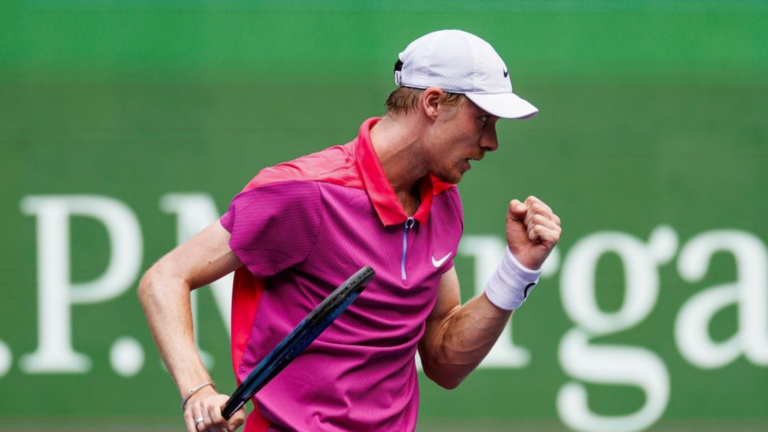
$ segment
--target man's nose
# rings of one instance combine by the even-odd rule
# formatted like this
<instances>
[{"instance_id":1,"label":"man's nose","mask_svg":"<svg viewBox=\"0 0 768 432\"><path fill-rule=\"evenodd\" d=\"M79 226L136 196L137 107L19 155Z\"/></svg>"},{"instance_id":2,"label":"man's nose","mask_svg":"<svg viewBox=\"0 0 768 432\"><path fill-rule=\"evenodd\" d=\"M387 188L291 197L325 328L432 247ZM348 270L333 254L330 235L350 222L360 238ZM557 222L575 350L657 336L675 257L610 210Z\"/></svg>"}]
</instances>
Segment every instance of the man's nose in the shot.
<instances>
[{"instance_id":1,"label":"man's nose","mask_svg":"<svg viewBox=\"0 0 768 432\"><path fill-rule=\"evenodd\" d=\"M496 122L494 121L486 127L482 137L480 141L480 146L487 151L495 151L498 147L498 142L496 128Z\"/></svg>"}]
</instances>

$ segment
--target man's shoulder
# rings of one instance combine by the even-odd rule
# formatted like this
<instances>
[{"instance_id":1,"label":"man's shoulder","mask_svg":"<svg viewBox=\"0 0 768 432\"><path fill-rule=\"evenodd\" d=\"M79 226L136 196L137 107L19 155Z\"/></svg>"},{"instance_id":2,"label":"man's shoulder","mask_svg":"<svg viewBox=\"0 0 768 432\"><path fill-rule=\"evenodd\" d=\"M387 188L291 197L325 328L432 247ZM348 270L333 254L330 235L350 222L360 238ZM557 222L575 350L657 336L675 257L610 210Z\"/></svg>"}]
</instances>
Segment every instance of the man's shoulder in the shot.
<instances>
[{"instance_id":1,"label":"man's shoulder","mask_svg":"<svg viewBox=\"0 0 768 432\"><path fill-rule=\"evenodd\" d=\"M339 145L286 162L263 169L246 185L245 190L281 182L296 181L323 182L355 188L362 188L362 182L359 176L356 164L354 142L343 145Z\"/></svg>"}]
</instances>

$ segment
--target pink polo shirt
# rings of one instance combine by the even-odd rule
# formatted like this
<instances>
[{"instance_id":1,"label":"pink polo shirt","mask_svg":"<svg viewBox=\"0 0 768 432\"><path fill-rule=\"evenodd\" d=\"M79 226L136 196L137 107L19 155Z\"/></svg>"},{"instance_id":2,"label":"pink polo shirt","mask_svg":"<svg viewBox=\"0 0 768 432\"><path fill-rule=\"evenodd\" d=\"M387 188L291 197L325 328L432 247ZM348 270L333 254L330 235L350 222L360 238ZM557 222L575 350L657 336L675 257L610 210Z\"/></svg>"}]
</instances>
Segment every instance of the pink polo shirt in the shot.
<instances>
[{"instance_id":1,"label":"pink polo shirt","mask_svg":"<svg viewBox=\"0 0 768 432\"><path fill-rule=\"evenodd\" d=\"M434 306L441 276L452 267L464 223L457 188L428 175L419 182L421 204L413 218L407 217L386 177L370 141L370 130L379 119L368 119L360 128L359 136L351 142L263 170L233 200L220 224L231 233L230 246L245 265L235 275L232 320L232 356L238 383L244 379L261 359L334 289L362 266L371 265L377 276L358 299L292 363L260 391L254 399L256 408L247 419L246 432L279 431L415 431L418 411L418 383L414 357L425 328L425 320Z\"/></svg>"}]
</instances>

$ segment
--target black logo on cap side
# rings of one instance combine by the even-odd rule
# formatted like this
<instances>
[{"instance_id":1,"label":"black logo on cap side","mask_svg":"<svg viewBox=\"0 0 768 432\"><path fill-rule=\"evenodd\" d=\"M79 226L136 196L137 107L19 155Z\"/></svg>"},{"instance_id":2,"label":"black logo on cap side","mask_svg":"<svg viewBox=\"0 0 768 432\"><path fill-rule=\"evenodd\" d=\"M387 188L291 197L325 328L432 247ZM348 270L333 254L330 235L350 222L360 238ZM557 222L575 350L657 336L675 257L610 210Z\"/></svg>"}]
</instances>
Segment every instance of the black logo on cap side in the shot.
<instances>
[{"instance_id":1,"label":"black logo on cap side","mask_svg":"<svg viewBox=\"0 0 768 432\"><path fill-rule=\"evenodd\" d=\"M509 74L507 70L505 69L503 72L504 78L507 78Z\"/></svg>"}]
</instances>

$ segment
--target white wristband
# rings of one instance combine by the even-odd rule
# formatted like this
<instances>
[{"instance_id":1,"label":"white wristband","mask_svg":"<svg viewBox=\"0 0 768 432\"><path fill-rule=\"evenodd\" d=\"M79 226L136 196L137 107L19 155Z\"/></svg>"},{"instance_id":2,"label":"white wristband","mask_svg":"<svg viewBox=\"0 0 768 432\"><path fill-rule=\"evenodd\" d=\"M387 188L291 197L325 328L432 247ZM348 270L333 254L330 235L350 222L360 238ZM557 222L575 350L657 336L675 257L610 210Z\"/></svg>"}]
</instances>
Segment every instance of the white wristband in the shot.
<instances>
[{"instance_id":1,"label":"white wristband","mask_svg":"<svg viewBox=\"0 0 768 432\"><path fill-rule=\"evenodd\" d=\"M540 270L531 270L525 267L517 261L507 246L505 254L495 273L491 277L488 282L486 288L486 295L491 302L498 307L505 310L514 310L519 308L526 299L533 288L536 284L542 271Z\"/></svg>"}]
</instances>

